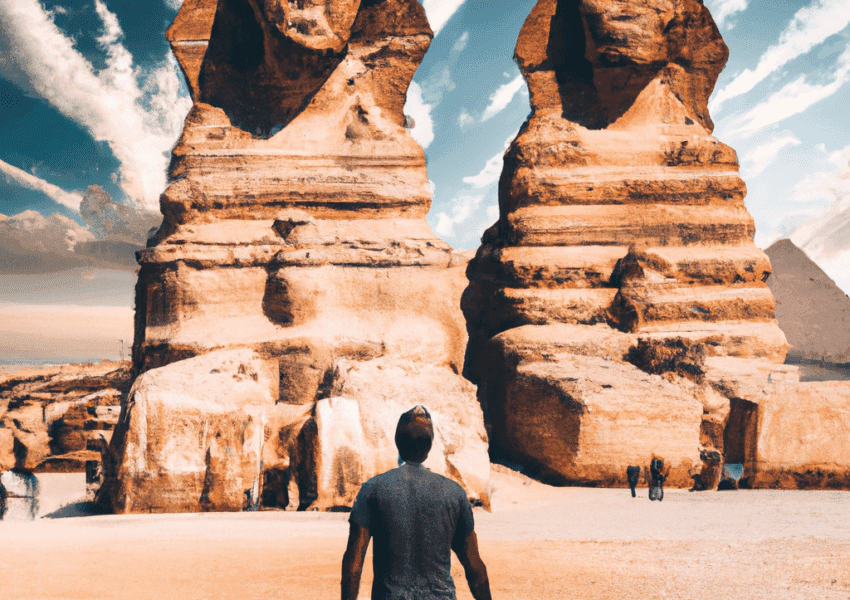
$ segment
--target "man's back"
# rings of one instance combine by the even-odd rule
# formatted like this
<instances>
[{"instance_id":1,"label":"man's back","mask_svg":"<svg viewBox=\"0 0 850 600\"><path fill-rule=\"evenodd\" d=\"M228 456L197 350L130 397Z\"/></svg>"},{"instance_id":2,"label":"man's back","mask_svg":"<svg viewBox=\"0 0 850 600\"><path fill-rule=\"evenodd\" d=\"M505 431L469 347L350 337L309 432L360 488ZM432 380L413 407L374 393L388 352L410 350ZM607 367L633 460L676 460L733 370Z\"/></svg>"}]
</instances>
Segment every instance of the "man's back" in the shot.
<instances>
[{"instance_id":1,"label":"man's back","mask_svg":"<svg viewBox=\"0 0 850 600\"><path fill-rule=\"evenodd\" d=\"M372 592L372 600L422 600L455 598L455 587L450 574L452 546L456 548L473 532L473 519L470 503L459 484L428 470L418 463L406 463L402 466L374 478L363 484L352 511L349 521L369 531L374 539L373 562L374 580Z\"/></svg>"}]
</instances>

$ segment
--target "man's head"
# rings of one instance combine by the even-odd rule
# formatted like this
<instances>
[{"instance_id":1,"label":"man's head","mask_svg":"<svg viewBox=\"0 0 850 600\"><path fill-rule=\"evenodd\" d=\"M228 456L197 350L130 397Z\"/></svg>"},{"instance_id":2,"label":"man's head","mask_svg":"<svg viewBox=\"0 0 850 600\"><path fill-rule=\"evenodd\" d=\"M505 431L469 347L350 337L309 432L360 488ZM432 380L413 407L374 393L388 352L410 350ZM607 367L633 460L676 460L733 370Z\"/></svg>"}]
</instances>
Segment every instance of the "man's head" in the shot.
<instances>
[{"instance_id":1,"label":"man's head","mask_svg":"<svg viewBox=\"0 0 850 600\"><path fill-rule=\"evenodd\" d=\"M426 458L431 448L434 435L433 426L430 414L425 407L418 405L412 409L402 414L398 423L395 435L395 440L401 459L406 462L422 463Z\"/></svg>"}]
</instances>

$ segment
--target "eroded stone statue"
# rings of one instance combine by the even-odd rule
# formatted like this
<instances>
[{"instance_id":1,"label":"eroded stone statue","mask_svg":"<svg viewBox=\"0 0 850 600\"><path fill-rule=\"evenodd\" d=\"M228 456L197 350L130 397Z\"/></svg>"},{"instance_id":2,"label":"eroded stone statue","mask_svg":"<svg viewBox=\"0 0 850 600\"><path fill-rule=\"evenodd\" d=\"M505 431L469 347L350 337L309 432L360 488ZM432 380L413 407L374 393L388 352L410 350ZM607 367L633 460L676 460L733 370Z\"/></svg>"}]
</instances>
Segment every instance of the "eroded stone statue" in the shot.
<instances>
[{"instance_id":1,"label":"eroded stone statue","mask_svg":"<svg viewBox=\"0 0 850 600\"><path fill-rule=\"evenodd\" d=\"M782 365L788 345L775 319L775 300L764 282L771 269L765 254L753 244L754 224L744 205L745 190L734 151L713 137L707 101L729 53L707 8L697 0L540 0L526 20L514 56L528 84L533 112L506 153L500 184L500 218L486 233L468 272L470 283L463 301L470 337L465 373L479 386L496 454L527 465L555 482L624 485L627 465L644 464L654 452L667 457L671 486L686 486L703 450L721 450L730 397L753 398L777 382L794 381L794 370Z\"/></svg>"},{"instance_id":2,"label":"eroded stone statue","mask_svg":"<svg viewBox=\"0 0 850 600\"><path fill-rule=\"evenodd\" d=\"M134 361L139 374L112 442L101 499L118 511L237 510L258 505L296 508L350 506L361 482L398 464L392 436L398 415L417 403L429 407L437 433L427 467L458 480L473 500L486 503L489 468L486 433L474 386L461 376L467 334L460 308L465 260L432 233L425 219L431 198L423 150L406 132L403 108L407 87L433 36L418 0L186 0L167 34L195 99L170 165L171 184L160 199L164 223L139 259L142 266L137 286Z\"/></svg>"}]
</instances>

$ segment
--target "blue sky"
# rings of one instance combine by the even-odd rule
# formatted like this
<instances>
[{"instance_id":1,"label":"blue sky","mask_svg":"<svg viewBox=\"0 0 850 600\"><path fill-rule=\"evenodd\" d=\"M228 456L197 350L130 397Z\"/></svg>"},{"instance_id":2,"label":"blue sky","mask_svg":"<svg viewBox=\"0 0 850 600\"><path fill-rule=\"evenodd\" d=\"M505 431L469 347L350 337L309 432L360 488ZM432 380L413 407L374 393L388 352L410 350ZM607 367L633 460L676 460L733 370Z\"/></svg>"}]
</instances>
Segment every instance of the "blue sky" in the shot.
<instances>
[{"instance_id":1,"label":"blue sky","mask_svg":"<svg viewBox=\"0 0 850 600\"><path fill-rule=\"evenodd\" d=\"M88 185L97 184L123 204L157 210L158 195L164 190L167 159L191 102L163 34L175 15L181 0L147 0L143 4L116 0L0 0L0 214L10 217L29 210L54 219L49 225L30 218L33 238L62 230L67 219L83 226L77 207ZM791 235L846 291L850 291L850 159L850 2L835 0L706 0L732 53L710 103L718 138L737 149L749 191L746 204L757 222L757 244L765 246L778 237ZM417 121L412 133L425 148L435 198L428 219L435 232L457 248L476 248L483 230L497 218L496 191L502 153L528 115L528 92L512 57L519 29L536 0L423 0L436 36L410 87L406 111ZM111 273L82 269L75 285L44 285L46 275L35 273L8 275L0 269L0 302L90 303L99 288L110 304L132 302L133 272ZM56 282L69 279L50 275Z\"/></svg>"}]
</instances>

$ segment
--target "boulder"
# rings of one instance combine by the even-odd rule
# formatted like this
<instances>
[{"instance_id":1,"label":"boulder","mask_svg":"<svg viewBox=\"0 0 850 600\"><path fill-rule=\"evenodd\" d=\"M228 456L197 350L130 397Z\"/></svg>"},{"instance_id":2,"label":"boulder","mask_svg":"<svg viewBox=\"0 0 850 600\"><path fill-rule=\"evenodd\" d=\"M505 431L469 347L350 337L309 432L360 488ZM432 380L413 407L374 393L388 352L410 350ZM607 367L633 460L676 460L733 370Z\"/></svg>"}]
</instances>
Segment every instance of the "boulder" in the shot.
<instances>
[{"instance_id":1,"label":"boulder","mask_svg":"<svg viewBox=\"0 0 850 600\"><path fill-rule=\"evenodd\" d=\"M350 506L361 484L369 478L398 466L399 459L394 440L396 426L402 413L420 403L428 409L434 422L435 437L430 454L424 465L432 471L453 479L463 487L472 502L489 507L489 459L487 453L487 438L475 388L446 367L426 365L413 361L385 357L365 362L342 360L338 363L331 397L316 404L317 444L317 475L320 481L317 507Z\"/></svg>"},{"instance_id":2,"label":"boulder","mask_svg":"<svg viewBox=\"0 0 850 600\"><path fill-rule=\"evenodd\" d=\"M0 520L11 521L23 521L36 519L38 515L40 488L38 478L30 472L20 469L14 469L0 473Z\"/></svg>"},{"instance_id":3,"label":"boulder","mask_svg":"<svg viewBox=\"0 0 850 600\"><path fill-rule=\"evenodd\" d=\"M750 405L748 410L741 410L738 424L742 445L744 473L739 483L740 487L784 489L837 489L850 490L850 385L846 382L812 382L791 384Z\"/></svg>"},{"instance_id":4,"label":"boulder","mask_svg":"<svg viewBox=\"0 0 850 600\"><path fill-rule=\"evenodd\" d=\"M691 389L658 376L646 373L629 364L606 357L565 353L551 354L534 349L524 350L523 343L529 336L528 328L517 328L494 337L488 352L489 375L481 392L487 408L493 454L496 459L523 465L526 470L556 484L625 486L628 465L647 465L653 454L665 456L671 468L670 486L690 486L690 473L699 468L700 429L704 408ZM520 343L514 341L514 331Z\"/></svg>"},{"instance_id":5,"label":"boulder","mask_svg":"<svg viewBox=\"0 0 850 600\"><path fill-rule=\"evenodd\" d=\"M276 365L247 349L216 352L149 371L137 379L122 407L119 423L104 466L107 481L100 490L99 501L117 512L176 512L241 510L258 503L267 424L274 415L278 381Z\"/></svg>"}]
</instances>

